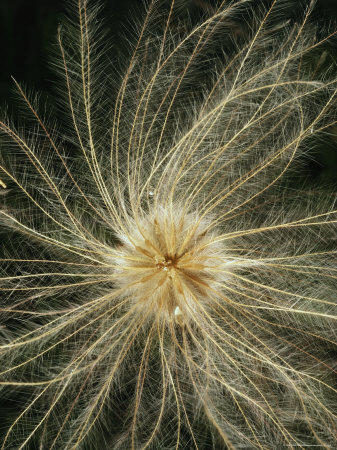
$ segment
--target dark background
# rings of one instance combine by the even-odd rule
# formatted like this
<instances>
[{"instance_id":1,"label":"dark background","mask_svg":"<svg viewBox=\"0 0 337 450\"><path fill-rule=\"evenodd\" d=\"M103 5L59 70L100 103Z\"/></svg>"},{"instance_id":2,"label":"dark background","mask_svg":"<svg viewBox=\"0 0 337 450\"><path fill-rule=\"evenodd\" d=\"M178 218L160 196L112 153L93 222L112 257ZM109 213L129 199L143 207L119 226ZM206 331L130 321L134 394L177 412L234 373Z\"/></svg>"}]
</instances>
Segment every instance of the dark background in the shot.
<instances>
[{"instance_id":1,"label":"dark background","mask_svg":"<svg viewBox=\"0 0 337 450\"><path fill-rule=\"evenodd\" d=\"M10 116L16 119L16 102L17 96L14 92L14 84L11 75L21 84L39 92L42 100L46 100L54 95L53 85L55 78L51 64L51 54L57 54L56 36L58 24L63 22L69 5L75 3L71 0L0 0L0 40L1 44L0 63L0 111L4 105L8 110ZM131 24L135 21L141 21L144 11L144 0L101 0L103 8L99 18L104 22L104 28L108 30L108 35L116 50L121 47L132 31ZM330 130L329 136L322 142L317 145L317 150L307 168L310 177L321 186L325 185L337 189L337 128ZM314 12L311 18L317 25L319 29L323 29L336 22L337 30L337 0L317 0ZM192 19L207 12L208 6L212 7L216 4L216 0L175 0L178 7L179 14L183 17ZM292 18L307 5L309 0L278 0L284 3L284 14ZM332 57L336 62L336 77L337 75L337 38L329 44ZM268 4L273 0L257 0L254 4L257 8L262 4ZM169 5L170 0L160 0L164 7ZM98 2L92 0L93 5Z\"/></svg>"},{"instance_id":2,"label":"dark background","mask_svg":"<svg viewBox=\"0 0 337 450\"><path fill-rule=\"evenodd\" d=\"M53 70L50 66L50 53L56 51L57 31L58 25L64 21L64 15L70 15L66 6L76 2L69 0L0 0L0 31L1 53L0 78L0 104L11 103L12 75L19 83L23 82L28 86L43 91L49 91L51 83L54 77ZM107 0L103 2L104 8L102 14L106 22L106 26L111 32L114 43L118 45L116 41L121 40L120 36L130 20L139 9L139 16L142 0ZM93 0L93 4L98 3Z\"/></svg>"},{"instance_id":3,"label":"dark background","mask_svg":"<svg viewBox=\"0 0 337 450\"><path fill-rule=\"evenodd\" d=\"M61 23L68 6L73 0L0 0L0 33L1 51L0 74L0 105L11 100L10 90L12 85L10 77L14 76L17 81L24 81L28 86L35 87L40 90L48 90L50 81L52 77L52 71L48 65L50 60L49 56L51 47L56 45L57 25ZM107 28L111 30L112 40L115 45L122 44L122 34L127 32L128 25L131 21L141 17L144 3L142 0L103 0L99 1L104 5L103 13ZM313 19L323 25L337 19L337 0L317 0ZM175 0L180 7L181 14L192 15L207 8L207 4L215 4L215 0ZM289 14L300 5L305 3L298 0L290 0L284 14ZM256 5L268 2L268 0L256 0ZM169 0L162 1L169 4Z\"/></svg>"}]
</instances>

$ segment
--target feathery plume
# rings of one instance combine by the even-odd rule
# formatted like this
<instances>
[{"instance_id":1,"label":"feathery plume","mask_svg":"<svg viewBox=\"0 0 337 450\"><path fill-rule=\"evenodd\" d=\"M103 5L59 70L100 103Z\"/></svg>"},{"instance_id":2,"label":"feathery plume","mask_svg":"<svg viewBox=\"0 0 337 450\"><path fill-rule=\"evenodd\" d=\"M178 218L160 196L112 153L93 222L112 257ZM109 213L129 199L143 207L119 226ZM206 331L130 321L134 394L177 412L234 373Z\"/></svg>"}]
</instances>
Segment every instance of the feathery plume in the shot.
<instances>
[{"instance_id":1,"label":"feathery plume","mask_svg":"<svg viewBox=\"0 0 337 450\"><path fill-rule=\"evenodd\" d=\"M157 1L151 2L143 22L125 68L120 57L113 59L97 20L98 8L85 0L77 0L71 13L77 19L61 26L58 33L59 55L58 69L64 78L58 97L62 125L40 115L36 98L14 81L27 112L24 124L1 120L1 219L2 229L0 359L1 416L0 439L1 449L163 449L306 448L337 448L336 283L335 242L337 213L333 195L303 188L299 172L315 136L321 136L335 121L336 80L324 59L329 60L324 45L332 35L320 36L310 20L313 3L305 3L300 20L286 20L282 15L283 0L274 0L269 8L250 13L254 2L243 0L204 7L205 2L198 2L204 17L192 25L177 19L173 0L165 14Z\"/></svg>"}]
</instances>

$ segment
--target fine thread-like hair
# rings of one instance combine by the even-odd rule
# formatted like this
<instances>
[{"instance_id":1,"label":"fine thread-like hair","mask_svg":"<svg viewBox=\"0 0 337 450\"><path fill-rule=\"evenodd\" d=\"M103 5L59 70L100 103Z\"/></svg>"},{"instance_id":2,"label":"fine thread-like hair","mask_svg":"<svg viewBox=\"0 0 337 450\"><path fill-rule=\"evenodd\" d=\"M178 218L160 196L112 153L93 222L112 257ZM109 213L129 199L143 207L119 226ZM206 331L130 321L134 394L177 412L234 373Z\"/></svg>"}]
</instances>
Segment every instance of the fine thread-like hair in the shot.
<instances>
[{"instance_id":1,"label":"fine thread-like hair","mask_svg":"<svg viewBox=\"0 0 337 450\"><path fill-rule=\"evenodd\" d=\"M273 0L268 7L248 0L238 0L201 8L202 16L182 21L172 0L168 7L155 0L148 4L145 20L119 53L110 47L97 17L101 11L94 1L73 0L68 19L58 30L59 55L55 67L61 78L55 114L61 116L57 124L50 108L43 118L36 98L14 80L26 118L15 125L5 118L0 121L1 236L0 311L0 449L224 449L333 448L337 447L336 217L335 194L312 187L301 176L314 143L336 123L336 84L326 44L335 33L320 34L310 20L314 2L302 2L297 18L284 17L285 0ZM123 56L130 47L129 59Z\"/></svg>"}]
</instances>

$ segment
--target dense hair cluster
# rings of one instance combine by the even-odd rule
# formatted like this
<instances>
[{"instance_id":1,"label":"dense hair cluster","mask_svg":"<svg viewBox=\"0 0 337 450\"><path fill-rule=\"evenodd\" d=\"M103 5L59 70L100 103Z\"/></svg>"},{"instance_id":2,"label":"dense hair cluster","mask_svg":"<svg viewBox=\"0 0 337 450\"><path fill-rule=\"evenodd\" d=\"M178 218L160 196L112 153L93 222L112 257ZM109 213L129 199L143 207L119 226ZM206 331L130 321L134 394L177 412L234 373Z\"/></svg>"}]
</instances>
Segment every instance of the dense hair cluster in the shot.
<instances>
[{"instance_id":1,"label":"dense hair cluster","mask_svg":"<svg viewBox=\"0 0 337 450\"><path fill-rule=\"evenodd\" d=\"M98 7L85 0L74 0L70 20L59 28L58 70L63 78L58 97L61 124L40 115L36 99L15 82L26 111L25 122L14 124L4 118L0 123L1 141L1 228L0 318L0 443L2 449L216 449L337 448L337 320L335 244L337 214L334 195L305 186L300 174L309 148L335 121L335 96L337 80L330 75L328 51L324 46L331 36L319 37L310 21L312 3L304 3L297 19L282 17L284 2L275 0L252 14L253 2L242 0L205 7L202 16L187 22L177 14L173 0L167 10L160 2L152 1L136 39L130 38L131 55L124 65L120 52L115 60L97 21Z\"/></svg>"}]
</instances>

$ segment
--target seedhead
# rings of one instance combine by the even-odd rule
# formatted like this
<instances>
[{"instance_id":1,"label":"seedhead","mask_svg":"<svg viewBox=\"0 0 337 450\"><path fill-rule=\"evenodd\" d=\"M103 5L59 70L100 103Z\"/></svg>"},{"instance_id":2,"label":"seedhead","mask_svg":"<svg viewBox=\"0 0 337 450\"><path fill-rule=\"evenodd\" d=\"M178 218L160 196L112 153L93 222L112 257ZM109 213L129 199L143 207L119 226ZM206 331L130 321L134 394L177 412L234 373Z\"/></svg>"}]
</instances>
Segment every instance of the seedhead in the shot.
<instances>
[{"instance_id":1,"label":"seedhead","mask_svg":"<svg viewBox=\"0 0 337 450\"><path fill-rule=\"evenodd\" d=\"M219 2L217 6L195 1L201 14L183 21L173 0L167 10L159 0L150 3L142 25L129 35L130 55L125 58L110 49L99 25L100 10L93 1L73 0L69 18L58 30L59 51L57 69L63 78L57 96L61 124L40 115L36 98L14 81L26 111L28 121L13 125L7 118L0 121L0 191L2 236L0 286L0 444L2 449L164 450L179 449L230 449L337 448L336 283L336 222L335 192L309 183L304 174L315 144L336 124L336 73L329 43L336 33L319 34L310 20L313 2L303 2L298 17L287 17L282 0L255 11L256 1Z\"/></svg>"}]
</instances>

